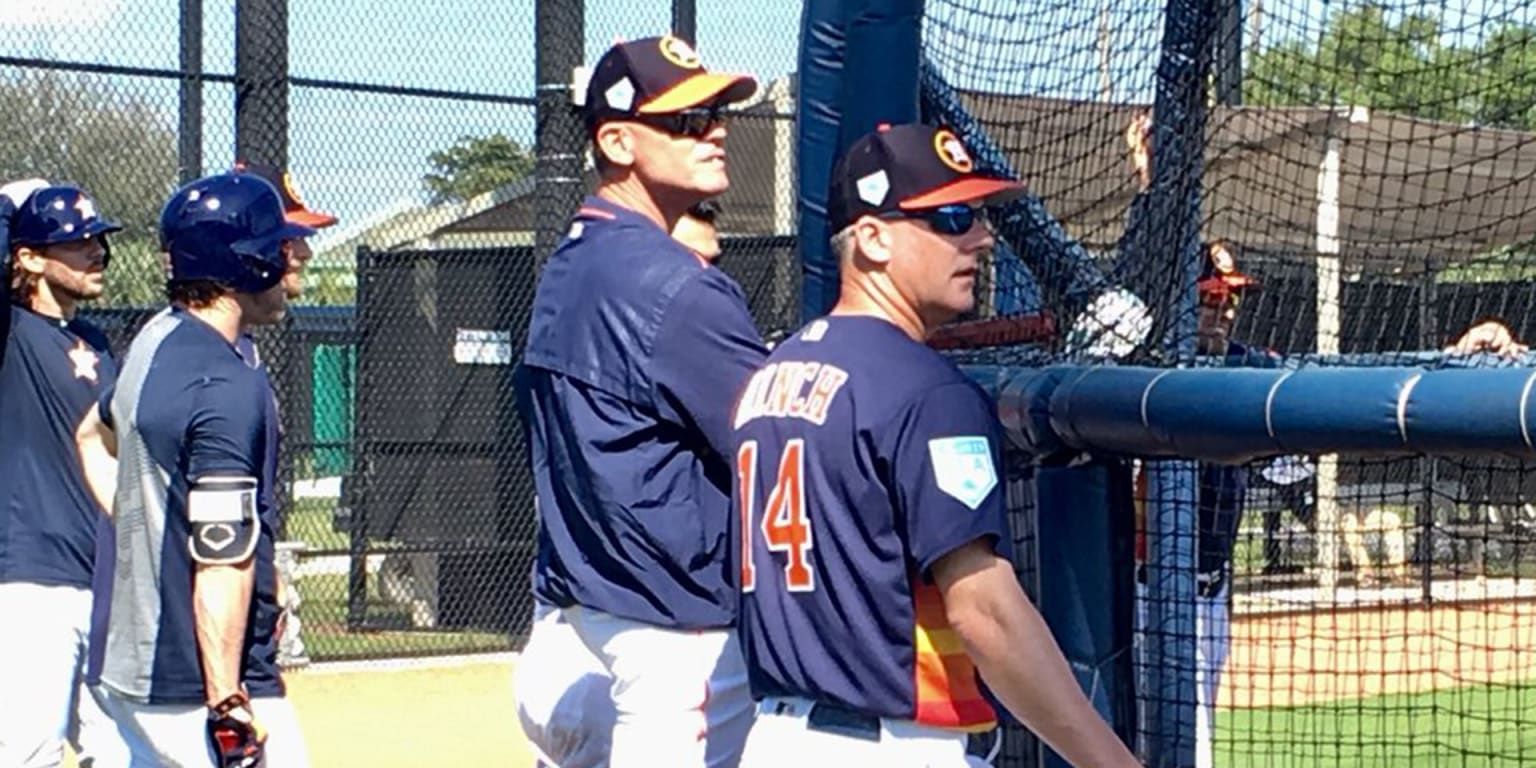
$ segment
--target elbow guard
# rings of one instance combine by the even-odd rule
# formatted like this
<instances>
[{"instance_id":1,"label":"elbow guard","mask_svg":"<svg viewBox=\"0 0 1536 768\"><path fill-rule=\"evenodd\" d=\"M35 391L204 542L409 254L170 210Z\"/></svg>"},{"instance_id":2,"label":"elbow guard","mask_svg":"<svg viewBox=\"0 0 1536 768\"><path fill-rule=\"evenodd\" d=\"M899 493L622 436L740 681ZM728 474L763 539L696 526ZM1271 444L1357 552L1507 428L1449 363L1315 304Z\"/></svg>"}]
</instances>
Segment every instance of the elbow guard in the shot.
<instances>
[{"instance_id":1,"label":"elbow guard","mask_svg":"<svg viewBox=\"0 0 1536 768\"><path fill-rule=\"evenodd\" d=\"M242 563L253 555L259 535L259 519L257 513L257 480L249 477L203 477L194 481L188 493L187 512L190 525L189 550L194 562L207 565L234 565Z\"/></svg>"}]
</instances>

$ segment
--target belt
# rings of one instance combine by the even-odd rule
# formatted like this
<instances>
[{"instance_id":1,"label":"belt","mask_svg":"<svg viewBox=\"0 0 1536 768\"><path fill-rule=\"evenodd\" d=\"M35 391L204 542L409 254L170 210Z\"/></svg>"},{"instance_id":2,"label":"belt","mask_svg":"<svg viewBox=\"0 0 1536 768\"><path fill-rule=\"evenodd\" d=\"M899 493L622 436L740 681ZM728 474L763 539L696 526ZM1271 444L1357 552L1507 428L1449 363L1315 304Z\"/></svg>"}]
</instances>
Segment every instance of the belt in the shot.
<instances>
[{"instance_id":1,"label":"belt","mask_svg":"<svg viewBox=\"0 0 1536 768\"><path fill-rule=\"evenodd\" d=\"M880 718L839 705L821 702L816 702L807 716L807 729L821 731L876 742L880 741L882 731Z\"/></svg>"},{"instance_id":2,"label":"belt","mask_svg":"<svg viewBox=\"0 0 1536 768\"><path fill-rule=\"evenodd\" d=\"M813 702L806 716L806 725L807 729L877 742L881 740L882 726L880 717L866 713L838 704L823 702ZM774 710L776 714L785 714L793 711L788 703L782 702Z\"/></svg>"}]
</instances>

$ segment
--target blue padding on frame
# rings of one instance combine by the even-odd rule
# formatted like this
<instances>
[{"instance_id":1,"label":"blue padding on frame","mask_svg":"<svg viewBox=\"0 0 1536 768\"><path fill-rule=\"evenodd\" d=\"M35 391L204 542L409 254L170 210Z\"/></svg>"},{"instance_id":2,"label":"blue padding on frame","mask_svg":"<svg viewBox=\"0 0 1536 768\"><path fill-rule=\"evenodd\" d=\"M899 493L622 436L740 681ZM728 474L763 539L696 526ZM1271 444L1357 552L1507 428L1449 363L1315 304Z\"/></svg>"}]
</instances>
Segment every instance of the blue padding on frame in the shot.
<instances>
[{"instance_id":1,"label":"blue padding on frame","mask_svg":"<svg viewBox=\"0 0 1536 768\"><path fill-rule=\"evenodd\" d=\"M1041 457L1065 451L1105 452L1153 458L1175 457L1232 463L1285 454L1361 453L1383 455L1434 454L1533 456L1536 419L1532 404L1536 369L1312 368L1291 371L1267 369L1173 369L1061 366L1001 373L990 368L977 380L990 383L998 398L999 414L1013 442Z\"/></svg>"},{"instance_id":2,"label":"blue padding on frame","mask_svg":"<svg viewBox=\"0 0 1536 768\"><path fill-rule=\"evenodd\" d=\"M837 265L827 242L831 235L826 218L826 198L832 171L839 156L848 146L883 122L900 123L918 120L919 48L923 0L819 0L805 4L802 20L799 96L797 111L797 183L800 194L799 240L803 274L801 318L803 322L825 313L834 305L839 291Z\"/></svg>"},{"instance_id":3,"label":"blue padding on frame","mask_svg":"<svg viewBox=\"0 0 1536 768\"><path fill-rule=\"evenodd\" d=\"M802 296L801 321L805 322L821 314L836 301L838 289L837 265L830 251L826 207L828 184L840 145L845 41L844 25L845 5L839 0L821 0L803 5L797 106L795 113L797 142L796 151L799 222L799 246L802 269Z\"/></svg>"}]
</instances>

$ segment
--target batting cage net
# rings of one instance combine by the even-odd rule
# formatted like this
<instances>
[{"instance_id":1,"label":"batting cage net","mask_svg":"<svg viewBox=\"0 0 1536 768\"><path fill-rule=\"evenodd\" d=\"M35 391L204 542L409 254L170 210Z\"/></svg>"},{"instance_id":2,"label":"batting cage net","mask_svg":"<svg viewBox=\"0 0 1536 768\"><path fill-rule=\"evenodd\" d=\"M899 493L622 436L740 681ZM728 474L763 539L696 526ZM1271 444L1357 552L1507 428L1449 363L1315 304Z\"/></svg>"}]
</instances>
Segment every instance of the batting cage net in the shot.
<instances>
[{"instance_id":1,"label":"batting cage net","mask_svg":"<svg viewBox=\"0 0 1536 768\"><path fill-rule=\"evenodd\" d=\"M983 314L1050 319L1056 334L1021 345L983 337L947 345L963 363L1011 367L1049 364L1259 368L1422 366L1425 370L1529 365L1519 345L1489 352L1504 340L1482 321L1498 320L1520 341L1536 332L1531 281L1536 231L1536 6L1530 3L1360 2L1017 3L994 0L928 0L922 25L923 116L956 127L987 167L1025 179L1033 195L992 212L1000 242L989 285L977 288ZM1536 463L1446 452L1436 456L1282 455L1236 464L1079 455L1048 467L1024 450L1014 457L1014 505L1024 581L1047 599L1065 589L1135 605L1131 646L1085 641L1072 659L1085 683L1102 682L1101 711L1131 714L1138 745L1196 740L1153 763L1235 766L1512 765L1530 758L1536 718L1536 472ZM1078 538L1047 508L1122 483L1136 491L1105 503L1134 513L1132 537ZM1138 597L1115 594L1115 577L1052 585L1063 535L1132 571ZM1196 684L1161 688L1151 675L1175 656L1148 656L1149 646L1194 645L1174 673ZM1023 731L1009 731L1003 764L1035 765L1036 747ZM1182 550L1187 574L1148 573L1150 549ZM1160 471L1184 474L1193 497L1147 478ZM1193 519L1178 529L1153 523L1162 508ZM1126 628L1110 616L1088 634L1111 638ZM1126 674L1134 678L1134 702L1112 695ZM1148 601L1182 600L1188 610L1149 609ZM1205 405L1214 413L1230 406L1218 394Z\"/></svg>"}]
</instances>

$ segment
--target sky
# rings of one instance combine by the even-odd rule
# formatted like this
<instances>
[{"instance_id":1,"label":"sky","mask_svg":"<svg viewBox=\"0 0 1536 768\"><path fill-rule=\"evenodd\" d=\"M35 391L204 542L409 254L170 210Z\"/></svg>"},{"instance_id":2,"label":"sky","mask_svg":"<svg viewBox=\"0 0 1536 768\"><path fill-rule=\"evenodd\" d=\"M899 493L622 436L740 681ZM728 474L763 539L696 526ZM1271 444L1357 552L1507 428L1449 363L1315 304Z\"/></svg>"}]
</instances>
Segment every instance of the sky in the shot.
<instances>
[{"instance_id":1,"label":"sky","mask_svg":"<svg viewBox=\"0 0 1536 768\"><path fill-rule=\"evenodd\" d=\"M293 76L517 96L534 95L534 0L290 0L290 66ZM957 85L1074 98L1095 98L1100 90L1099 14L1111 19L1110 64L1112 99L1138 101L1150 100L1162 2L1132 0L927 0L926 40L941 70ZM502 132L527 145L534 141L532 108L296 88L290 94L290 166L308 203L343 217L337 236L427 199L421 176L428 171L427 155L463 136ZM178 61L178 0L0 0L0 54L174 70ZM797 63L801 2L797 0L698 0L698 47L708 67L750 72L766 82L792 73ZM667 30L671 16L667 0L585 0L585 59L590 64L618 37L639 37ZM231 87L214 84L205 89L205 171L227 166L233 159L233 96ZM234 0L204 3L204 67L211 72L233 72ZM1326 12L1346 5L1336 0L1265 0L1266 36L1315 30ZM1485 10L1531 22L1533 0L1436 0L1423 4L1444 16L1449 27L1472 27ZM113 76L111 85L147 98L175 126L176 82ZM976 13L980 4L1004 1L1017 10L1003 17ZM0 65L0 77L15 72Z\"/></svg>"}]
</instances>

